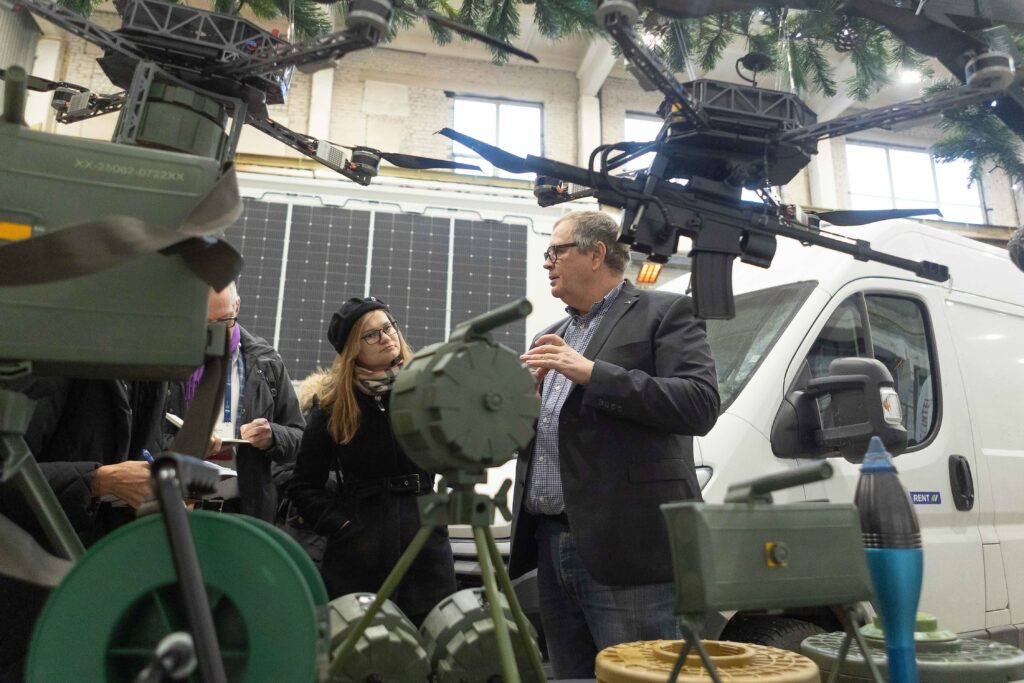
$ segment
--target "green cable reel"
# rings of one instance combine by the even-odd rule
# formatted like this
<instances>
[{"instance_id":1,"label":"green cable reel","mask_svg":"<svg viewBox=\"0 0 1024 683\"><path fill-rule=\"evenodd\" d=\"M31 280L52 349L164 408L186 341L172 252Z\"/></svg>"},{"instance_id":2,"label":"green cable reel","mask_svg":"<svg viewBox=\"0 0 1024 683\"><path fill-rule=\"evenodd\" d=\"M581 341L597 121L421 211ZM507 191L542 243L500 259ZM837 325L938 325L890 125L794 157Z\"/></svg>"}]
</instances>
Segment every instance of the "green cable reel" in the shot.
<instances>
[{"instance_id":1,"label":"green cable reel","mask_svg":"<svg viewBox=\"0 0 1024 683\"><path fill-rule=\"evenodd\" d=\"M52 593L36 625L27 664L27 680L42 683L69 681L89 683L131 681L150 659L158 643L171 632L188 630L164 527L158 514L137 520L107 536L90 549ZM189 519L229 682L234 683L298 683L319 680L326 666L326 590L312 561L292 538L268 524L242 516L199 511L190 513ZM186 680L201 683L197 671Z\"/></svg>"}]
</instances>

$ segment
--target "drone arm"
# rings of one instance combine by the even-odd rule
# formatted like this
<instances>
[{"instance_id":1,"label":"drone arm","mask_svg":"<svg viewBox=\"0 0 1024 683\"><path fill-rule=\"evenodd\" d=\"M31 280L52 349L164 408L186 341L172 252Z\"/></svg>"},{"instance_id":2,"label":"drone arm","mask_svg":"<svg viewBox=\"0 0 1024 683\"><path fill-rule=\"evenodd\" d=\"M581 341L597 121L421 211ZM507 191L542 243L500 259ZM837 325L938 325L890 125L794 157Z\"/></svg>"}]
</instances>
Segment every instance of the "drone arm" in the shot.
<instances>
[{"instance_id":1,"label":"drone arm","mask_svg":"<svg viewBox=\"0 0 1024 683\"><path fill-rule=\"evenodd\" d=\"M323 165L362 185L368 185L371 177L352 168L348 165L342 153L333 145L325 141L301 134L288 128L269 118L260 118L250 115L246 122L262 132Z\"/></svg>"},{"instance_id":2,"label":"drone arm","mask_svg":"<svg viewBox=\"0 0 1024 683\"><path fill-rule=\"evenodd\" d=\"M686 90L656 56L644 46L631 27L632 18L619 9L623 3L609 3L598 9L598 16L605 29L620 47L625 58L672 103L680 108L687 118L699 128L705 128L709 125L706 115L694 107ZM611 8L602 12L605 6Z\"/></svg>"},{"instance_id":3,"label":"drone arm","mask_svg":"<svg viewBox=\"0 0 1024 683\"><path fill-rule=\"evenodd\" d=\"M779 137L780 141L787 143L802 144L841 136L875 127L886 128L902 122L915 120L940 113L945 110L995 100L1006 94L1002 88L977 88L961 87L891 106L874 109L845 117L841 117L784 133Z\"/></svg>"},{"instance_id":4,"label":"drone arm","mask_svg":"<svg viewBox=\"0 0 1024 683\"><path fill-rule=\"evenodd\" d=\"M75 108L73 104L75 97L62 106L51 105L57 110L56 120L60 123L67 124L78 122L103 115L120 111L126 104L128 97L127 92L122 92L109 95L99 95L85 91L80 94L88 96L88 101L84 107Z\"/></svg>"}]
</instances>

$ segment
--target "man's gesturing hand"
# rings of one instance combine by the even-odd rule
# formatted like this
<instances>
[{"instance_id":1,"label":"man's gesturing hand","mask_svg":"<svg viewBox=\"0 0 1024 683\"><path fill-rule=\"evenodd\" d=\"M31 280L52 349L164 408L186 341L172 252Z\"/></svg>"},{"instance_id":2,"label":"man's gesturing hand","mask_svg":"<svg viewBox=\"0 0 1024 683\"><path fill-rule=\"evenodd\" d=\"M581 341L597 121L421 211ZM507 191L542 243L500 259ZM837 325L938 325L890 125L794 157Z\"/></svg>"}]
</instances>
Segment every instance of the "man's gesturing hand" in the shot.
<instances>
[{"instance_id":1,"label":"man's gesturing hand","mask_svg":"<svg viewBox=\"0 0 1024 683\"><path fill-rule=\"evenodd\" d=\"M537 377L539 381L548 371L553 370L562 374L571 381L580 385L587 385L590 381L594 364L571 347L559 335L547 334L537 339L534 347L520 357L528 367L538 369Z\"/></svg>"}]
</instances>

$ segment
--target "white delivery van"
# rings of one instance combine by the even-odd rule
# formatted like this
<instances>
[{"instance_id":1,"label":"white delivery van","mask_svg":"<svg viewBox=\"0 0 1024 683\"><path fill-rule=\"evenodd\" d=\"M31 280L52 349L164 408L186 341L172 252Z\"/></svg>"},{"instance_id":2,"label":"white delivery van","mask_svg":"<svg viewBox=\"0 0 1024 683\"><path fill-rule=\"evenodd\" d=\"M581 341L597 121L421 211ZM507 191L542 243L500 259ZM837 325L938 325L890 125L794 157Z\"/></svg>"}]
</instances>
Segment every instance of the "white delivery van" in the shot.
<instances>
[{"instance_id":1,"label":"white delivery van","mask_svg":"<svg viewBox=\"0 0 1024 683\"><path fill-rule=\"evenodd\" d=\"M894 459L904 487L910 492L922 529L925 564L921 609L937 615L943 628L1024 646L1018 625L1024 626L1024 411L1018 403L1024 396L1024 274L1015 268L1004 250L908 221L889 221L859 228L829 230L870 241L873 248L909 259L933 261L950 267L951 279L940 285L905 271L780 238L771 269L735 264L736 318L708 322L709 339L717 362L723 412L711 433L696 440L695 458L706 501L721 503L728 485L808 463L810 458L773 442L773 429L787 395L828 372L830 361L846 357L875 358L889 369L898 392L908 438L907 449ZM778 617L730 614L724 637L789 646L814 630L809 621L831 627L825 614L804 613ZM831 480L775 493L777 503L807 500L853 501L859 465L835 455ZM684 292L688 277L664 284L666 290Z\"/></svg>"}]
</instances>

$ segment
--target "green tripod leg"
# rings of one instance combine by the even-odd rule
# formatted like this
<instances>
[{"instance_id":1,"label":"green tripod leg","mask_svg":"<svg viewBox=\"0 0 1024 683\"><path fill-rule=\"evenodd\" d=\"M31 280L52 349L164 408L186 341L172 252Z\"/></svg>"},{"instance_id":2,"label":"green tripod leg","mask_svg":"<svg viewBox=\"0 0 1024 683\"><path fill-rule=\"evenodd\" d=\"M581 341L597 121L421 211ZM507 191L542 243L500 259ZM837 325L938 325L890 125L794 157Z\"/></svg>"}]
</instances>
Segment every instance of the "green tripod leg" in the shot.
<instances>
[{"instance_id":1,"label":"green tripod leg","mask_svg":"<svg viewBox=\"0 0 1024 683\"><path fill-rule=\"evenodd\" d=\"M530 626L519 602L489 526L482 530L488 546L490 558L495 567L499 584L507 599L523 645L530 658L531 666L538 681L546 681L543 669L540 653L535 642L529 636Z\"/></svg>"},{"instance_id":2,"label":"green tripod leg","mask_svg":"<svg viewBox=\"0 0 1024 683\"><path fill-rule=\"evenodd\" d=\"M482 578L494 625L504 679L504 683L521 683L514 656L510 635L504 616L491 563L490 555L484 529L474 525L473 532Z\"/></svg>"},{"instance_id":3,"label":"green tripod leg","mask_svg":"<svg viewBox=\"0 0 1024 683\"><path fill-rule=\"evenodd\" d=\"M34 411L35 402L20 393L0 389L0 474L0 482L13 481L19 490L57 552L67 559L77 560L84 554L85 549L24 440L24 436Z\"/></svg>"},{"instance_id":4,"label":"green tripod leg","mask_svg":"<svg viewBox=\"0 0 1024 683\"><path fill-rule=\"evenodd\" d=\"M360 638L383 604L394 591L415 560L433 530L425 525L417 533L381 587L373 602L359 621L354 629L338 649L332 659L329 670L331 680L342 676L345 660L350 656Z\"/></svg>"}]
</instances>

